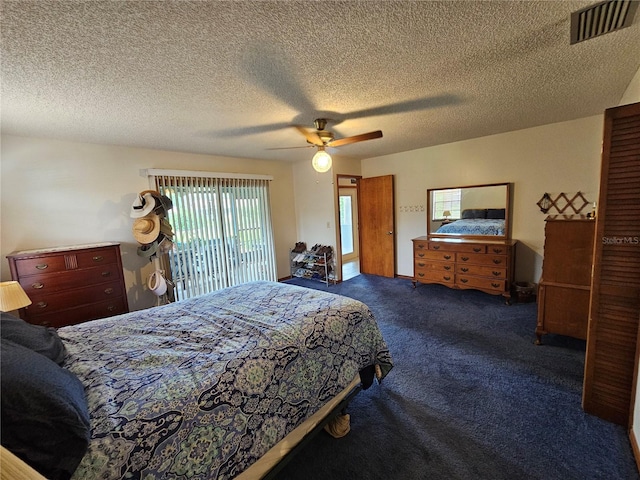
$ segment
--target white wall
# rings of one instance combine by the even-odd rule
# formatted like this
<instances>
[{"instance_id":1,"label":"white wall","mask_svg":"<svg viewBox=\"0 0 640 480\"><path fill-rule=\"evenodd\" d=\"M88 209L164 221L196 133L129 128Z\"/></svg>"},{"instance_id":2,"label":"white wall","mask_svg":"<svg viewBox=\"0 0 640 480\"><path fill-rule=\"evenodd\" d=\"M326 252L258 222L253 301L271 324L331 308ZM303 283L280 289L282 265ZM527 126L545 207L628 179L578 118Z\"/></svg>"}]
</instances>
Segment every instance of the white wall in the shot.
<instances>
[{"instance_id":1,"label":"white wall","mask_svg":"<svg viewBox=\"0 0 640 480\"><path fill-rule=\"evenodd\" d=\"M305 241L309 249L315 244L330 245L336 249L339 220L339 213L336 204L338 186L336 182L336 174L360 175L360 161L344 157L333 155L333 168L327 173L318 173L311 167L311 155L308 161L301 161L293 165L296 215L296 221L298 228L298 241ZM337 257L336 271L340 277L340 259Z\"/></svg>"},{"instance_id":2,"label":"white wall","mask_svg":"<svg viewBox=\"0 0 640 480\"><path fill-rule=\"evenodd\" d=\"M65 245L113 241L120 242L130 310L139 309L155 305L156 297L144 287L146 279L151 270L151 264L136 254L137 244L131 234L132 220L128 214L136 193L148 188L148 179L140 171L153 168L261 174L272 175L271 196L278 274L278 279L289 275L289 250L296 240L296 230L292 165L288 163L180 153L147 149L77 143L52 140L4 135L1 146L1 184L0 250L2 257L0 272L3 281L11 279L6 255L13 251Z\"/></svg>"},{"instance_id":3,"label":"white wall","mask_svg":"<svg viewBox=\"0 0 640 480\"><path fill-rule=\"evenodd\" d=\"M546 191L553 196L563 192L573 195L580 190L591 203L597 199L599 181L602 132L602 115L422 149L363 160L362 165L363 178L391 174L395 175L397 251L397 275L413 276L412 238L426 234L426 191L430 188L508 182L513 183L512 238L519 240L516 252L516 281L537 282L540 276L544 241L544 215L535 204Z\"/></svg>"}]
</instances>

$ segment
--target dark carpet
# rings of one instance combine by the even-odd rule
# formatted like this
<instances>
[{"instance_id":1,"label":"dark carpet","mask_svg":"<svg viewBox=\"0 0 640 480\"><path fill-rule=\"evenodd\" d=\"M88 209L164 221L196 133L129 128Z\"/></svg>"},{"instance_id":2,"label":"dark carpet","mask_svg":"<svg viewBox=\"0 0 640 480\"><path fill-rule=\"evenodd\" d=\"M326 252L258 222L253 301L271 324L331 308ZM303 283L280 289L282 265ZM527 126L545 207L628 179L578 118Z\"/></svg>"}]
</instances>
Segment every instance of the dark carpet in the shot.
<instances>
[{"instance_id":1,"label":"dark carpet","mask_svg":"<svg viewBox=\"0 0 640 480\"><path fill-rule=\"evenodd\" d=\"M581 408L581 396L585 342L561 336L546 335L542 346L535 346L536 303L518 303L506 307L502 298L470 290L453 290L437 285L420 285L415 290L410 280L361 275L337 285L328 286L311 280L291 279L289 283L345 295L367 303L375 315L392 354L395 367L381 383L359 393L348 408L351 418L351 431L345 438L335 439L322 431L277 475L278 480L323 479L545 479L639 479L626 429L585 413Z\"/></svg>"}]
</instances>

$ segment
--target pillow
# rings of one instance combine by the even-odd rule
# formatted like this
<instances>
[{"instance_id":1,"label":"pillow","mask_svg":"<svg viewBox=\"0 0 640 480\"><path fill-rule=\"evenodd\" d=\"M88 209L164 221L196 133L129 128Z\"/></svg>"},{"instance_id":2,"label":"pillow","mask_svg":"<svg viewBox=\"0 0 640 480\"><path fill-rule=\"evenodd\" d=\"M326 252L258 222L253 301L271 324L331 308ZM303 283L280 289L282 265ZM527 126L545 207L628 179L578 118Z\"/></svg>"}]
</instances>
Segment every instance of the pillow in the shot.
<instances>
[{"instance_id":1,"label":"pillow","mask_svg":"<svg viewBox=\"0 0 640 480\"><path fill-rule=\"evenodd\" d=\"M486 219L505 219L505 209L487 209Z\"/></svg>"},{"instance_id":2,"label":"pillow","mask_svg":"<svg viewBox=\"0 0 640 480\"><path fill-rule=\"evenodd\" d=\"M6 339L1 339L0 368L1 409L0 414L1 444L47 478L54 480L70 478L87 450L90 438L90 427L88 409L83 386L77 377L48 358L30 349Z\"/></svg>"},{"instance_id":3,"label":"pillow","mask_svg":"<svg viewBox=\"0 0 640 480\"><path fill-rule=\"evenodd\" d=\"M486 218L486 210L484 209L467 209L462 211L462 219L482 219Z\"/></svg>"},{"instance_id":4,"label":"pillow","mask_svg":"<svg viewBox=\"0 0 640 480\"><path fill-rule=\"evenodd\" d=\"M0 316L0 334L2 339L10 340L15 343L23 346L41 354L61 365L66 353L64 345L54 328L35 325L29 323L8 313L2 312Z\"/></svg>"}]
</instances>

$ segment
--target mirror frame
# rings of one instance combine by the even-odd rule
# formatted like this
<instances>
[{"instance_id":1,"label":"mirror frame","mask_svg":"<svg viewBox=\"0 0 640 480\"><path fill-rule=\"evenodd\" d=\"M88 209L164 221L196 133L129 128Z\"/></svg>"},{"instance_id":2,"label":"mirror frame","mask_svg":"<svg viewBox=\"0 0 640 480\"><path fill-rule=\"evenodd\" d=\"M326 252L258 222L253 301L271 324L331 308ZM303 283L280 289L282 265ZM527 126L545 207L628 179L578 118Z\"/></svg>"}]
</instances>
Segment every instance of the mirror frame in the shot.
<instances>
[{"instance_id":1,"label":"mirror frame","mask_svg":"<svg viewBox=\"0 0 640 480\"><path fill-rule=\"evenodd\" d=\"M427 236L442 239L465 239L488 240L509 240L511 237L511 183L495 183L493 184L486 184L433 188L427 190ZM505 235L476 235L437 233L431 231L432 192L441 190L456 189L464 189L488 187L497 187L504 186L506 191L505 200Z\"/></svg>"}]
</instances>

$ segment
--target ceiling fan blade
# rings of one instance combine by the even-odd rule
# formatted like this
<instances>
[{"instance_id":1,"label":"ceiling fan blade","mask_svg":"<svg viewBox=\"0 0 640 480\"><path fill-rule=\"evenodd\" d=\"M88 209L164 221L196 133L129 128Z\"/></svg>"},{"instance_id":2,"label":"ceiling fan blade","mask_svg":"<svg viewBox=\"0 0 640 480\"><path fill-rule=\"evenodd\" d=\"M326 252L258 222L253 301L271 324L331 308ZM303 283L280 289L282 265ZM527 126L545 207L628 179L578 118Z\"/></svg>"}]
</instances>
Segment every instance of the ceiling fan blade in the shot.
<instances>
[{"instance_id":1,"label":"ceiling fan blade","mask_svg":"<svg viewBox=\"0 0 640 480\"><path fill-rule=\"evenodd\" d=\"M302 146L286 147L281 147L267 148L267 150L277 150L294 149L307 148L311 148L315 145L306 145Z\"/></svg>"},{"instance_id":2,"label":"ceiling fan blade","mask_svg":"<svg viewBox=\"0 0 640 480\"><path fill-rule=\"evenodd\" d=\"M316 132L311 132L304 128L305 127L297 126L296 124L295 128L304 135L308 142L314 145L319 146L323 146L323 143Z\"/></svg>"},{"instance_id":3,"label":"ceiling fan blade","mask_svg":"<svg viewBox=\"0 0 640 480\"><path fill-rule=\"evenodd\" d=\"M349 144L372 139L380 138L383 136L382 131L378 130L379 131L375 131L363 134L348 137L337 139L328 143L327 146L332 147L337 147Z\"/></svg>"}]
</instances>

